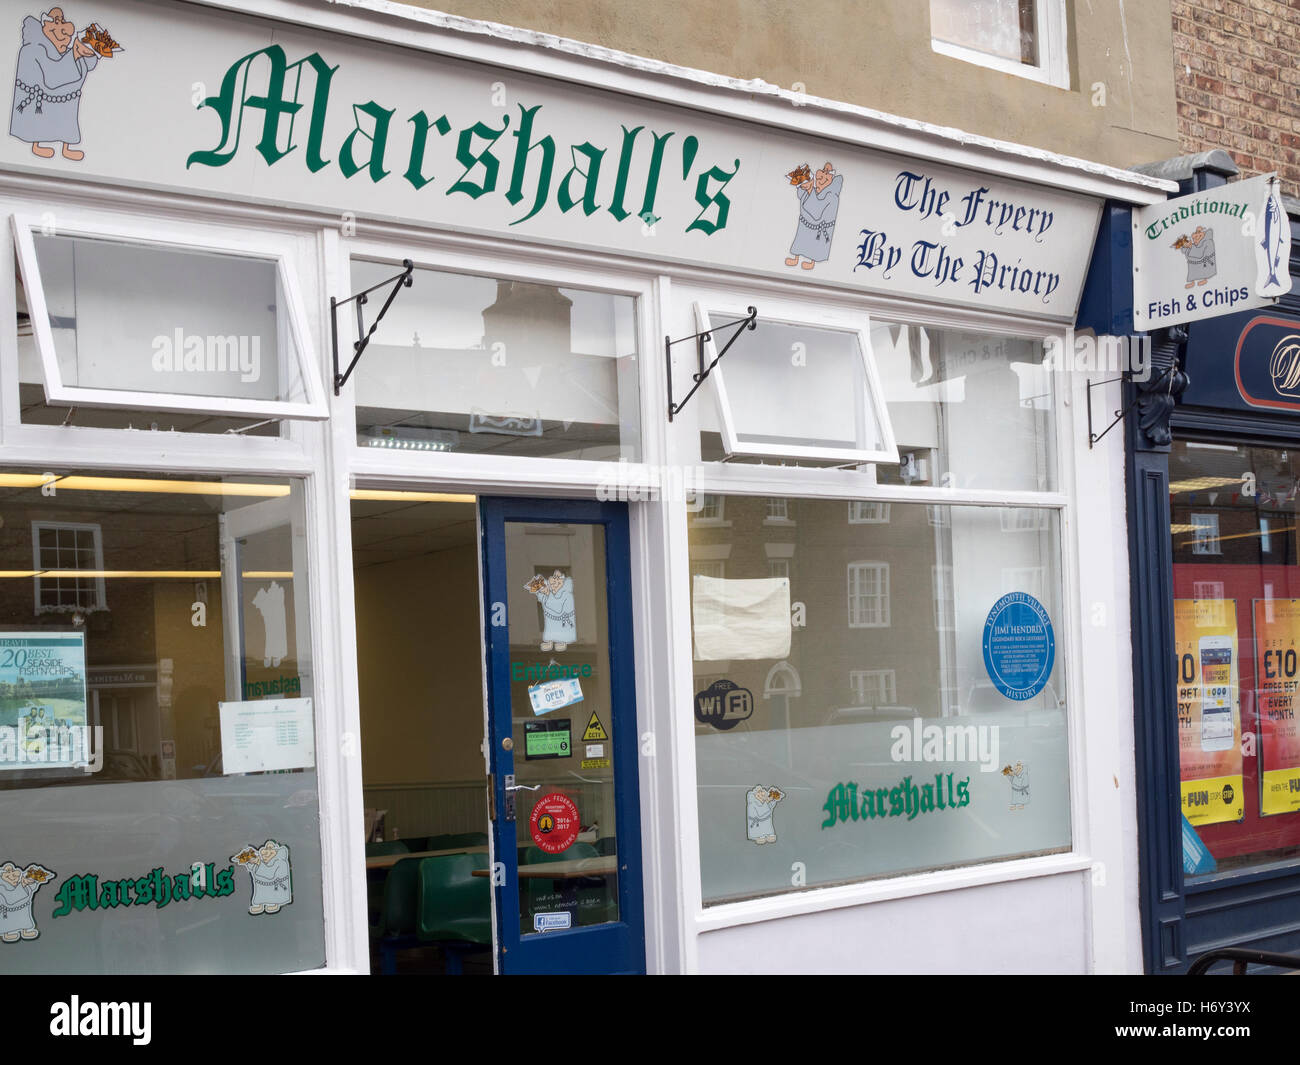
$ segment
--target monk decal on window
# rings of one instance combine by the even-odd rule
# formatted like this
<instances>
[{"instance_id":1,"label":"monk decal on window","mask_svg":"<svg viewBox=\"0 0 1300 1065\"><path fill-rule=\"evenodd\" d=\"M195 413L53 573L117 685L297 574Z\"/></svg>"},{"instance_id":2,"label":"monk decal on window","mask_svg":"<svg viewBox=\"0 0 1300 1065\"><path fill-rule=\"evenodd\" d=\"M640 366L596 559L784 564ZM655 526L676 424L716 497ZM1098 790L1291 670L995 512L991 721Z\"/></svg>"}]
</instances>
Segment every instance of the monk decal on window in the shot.
<instances>
[{"instance_id":1,"label":"monk decal on window","mask_svg":"<svg viewBox=\"0 0 1300 1065\"><path fill-rule=\"evenodd\" d=\"M795 188L801 205L795 237L785 262L786 266L812 270L817 263L828 260L837 218L843 181L842 175L837 174L831 162L827 161L822 169L812 174L809 164L803 164L785 176Z\"/></svg>"},{"instance_id":2,"label":"monk decal on window","mask_svg":"<svg viewBox=\"0 0 1300 1065\"><path fill-rule=\"evenodd\" d=\"M53 7L39 17L29 16L23 20L21 43L18 55L10 132L15 138L31 144L33 153L47 160L55 155L55 144L61 144L64 158L77 162L85 156L76 146L82 141L79 120L80 98L86 78L102 58L110 58L122 49L107 32L92 23L79 38L73 23L65 17L61 7Z\"/></svg>"},{"instance_id":3,"label":"monk decal on window","mask_svg":"<svg viewBox=\"0 0 1300 1065\"><path fill-rule=\"evenodd\" d=\"M284 906L292 903L292 881L289 848L285 845L269 839L260 847L246 846L230 859L249 872L252 884L252 894L248 912L253 915L275 914Z\"/></svg>"},{"instance_id":4,"label":"monk decal on window","mask_svg":"<svg viewBox=\"0 0 1300 1065\"><path fill-rule=\"evenodd\" d=\"M777 838L773 822L773 814L776 804L785 796L778 787L760 785L749 790L746 794L747 839L759 845L775 843Z\"/></svg>"},{"instance_id":5,"label":"monk decal on window","mask_svg":"<svg viewBox=\"0 0 1300 1065\"><path fill-rule=\"evenodd\" d=\"M0 868L0 939L7 943L34 939L39 936L32 909L34 896L42 885L54 879L56 874L38 864L30 864L22 870L12 862L6 861Z\"/></svg>"},{"instance_id":6,"label":"monk decal on window","mask_svg":"<svg viewBox=\"0 0 1300 1065\"><path fill-rule=\"evenodd\" d=\"M573 580L558 569L548 578L537 574L525 585L526 589L536 597L542 608L543 620L543 632L540 647L541 651L565 651L569 644L576 642L576 615Z\"/></svg>"}]
</instances>

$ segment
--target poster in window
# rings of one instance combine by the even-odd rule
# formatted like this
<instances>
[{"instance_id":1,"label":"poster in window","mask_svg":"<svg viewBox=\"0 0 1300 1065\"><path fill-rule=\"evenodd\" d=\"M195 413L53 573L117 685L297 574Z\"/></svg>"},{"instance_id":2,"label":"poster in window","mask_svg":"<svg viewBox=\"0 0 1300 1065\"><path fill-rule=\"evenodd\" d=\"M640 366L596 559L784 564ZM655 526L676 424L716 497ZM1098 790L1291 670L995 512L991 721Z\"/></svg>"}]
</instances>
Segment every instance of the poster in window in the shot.
<instances>
[{"instance_id":1,"label":"poster in window","mask_svg":"<svg viewBox=\"0 0 1300 1065\"><path fill-rule=\"evenodd\" d=\"M1300 681L1297 659L1300 654L1300 599L1266 599L1254 601L1256 648L1256 670L1260 771L1260 811L1262 816L1300 811L1300 729L1296 721L1297 691Z\"/></svg>"},{"instance_id":2,"label":"poster in window","mask_svg":"<svg viewBox=\"0 0 1300 1065\"><path fill-rule=\"evenodd\" d=\"M89 748L84 632L48 631L0 632L0 770L64 769L86 764L93 753Z\"/></svg>"},{"instance_id":3,"label":"poster in window","mask_svg":"<svg viewBox=\"0 0 1300 1065\"><path fill-rule=\"evenodd\" d=\"M1174 601L1175 643L1177 666L1177 702L1182 812L1193 826L1240 820L1244 814L1243 774L1239 704L1239 673L1236 601L1199 599Z\"/></svg>"}]
</instances>

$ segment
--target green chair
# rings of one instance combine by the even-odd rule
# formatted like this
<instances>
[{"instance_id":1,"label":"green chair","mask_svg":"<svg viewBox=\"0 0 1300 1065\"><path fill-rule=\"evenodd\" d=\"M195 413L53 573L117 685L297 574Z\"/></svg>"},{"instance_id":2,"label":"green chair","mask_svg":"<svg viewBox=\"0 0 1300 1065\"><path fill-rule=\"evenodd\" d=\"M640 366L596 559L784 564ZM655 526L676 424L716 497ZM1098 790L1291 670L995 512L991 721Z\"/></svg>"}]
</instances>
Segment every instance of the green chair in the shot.
<instances>
[{"instance_id":1,"label":"green chair","mask_svg":"<svg viewBox=\"0 0 1300 1065\"><path fill-rule=\"evenodd\" d=\"M386 881L388 870L383 868L367 870L368 922L371 940L376 940L382 935L384 886ZM409 853L409 848L402 840L366 842L365 853L366 858Z\"/></svg>"},{"instance_id":2,"label":"green chair","mask_svg":"<svg viewBox=\"0 0 1300 1065\"><path fill-rule=\"evenodd\" d=\"M396 975L396 951L417 946L419 871L420 859L407 858L399 861L392 867L384 884L382 920L380 930L379 946L381 957L381 975Z\"/></svg>"},{"instance_id":3,"label":"green chair","mask_svg":"<svg viewBox=\"0 0 1300 1065\"><path fill-rule=\"evenodd\" d=\"M594 845L597 853L602 856L613 856L617 854L616 837L610 836L599 838Z\"/></svg>"},{"instance_id":4,"label":"green chair","mask_svg":"<svg viewBox=\"0 0 1300 1065\"><path fill-rule=\"evenodd\" d=\"M467 832L439 835L429 837L423 849L431 851L446 850L463 847L488 846L488 834L483 832Z\"/></svg>"},{"instance_id":5,"label":"green chair","mask_svg":"<svg viewBox=\"0 0 1300 1065\"><path fill-rule=\"evenodd\" d=\"M490 878L473 876L474 871L488 869L488 856L484 854L457 854L431 857L419 860L417 938L422 943L435 942L441 945L446 955L448 975L463 975L463 958L466 953L492 947Z\"/></svg>"}]
</instances>

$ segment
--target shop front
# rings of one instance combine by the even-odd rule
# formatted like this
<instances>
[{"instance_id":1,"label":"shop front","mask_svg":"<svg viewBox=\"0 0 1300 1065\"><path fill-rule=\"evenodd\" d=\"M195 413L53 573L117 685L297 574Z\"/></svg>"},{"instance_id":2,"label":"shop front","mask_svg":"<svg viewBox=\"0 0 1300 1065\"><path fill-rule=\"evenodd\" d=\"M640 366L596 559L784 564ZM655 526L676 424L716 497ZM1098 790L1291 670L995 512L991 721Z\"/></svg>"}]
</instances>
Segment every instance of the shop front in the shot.
<instances>
[{"instance_id":1,"label":"shop front","mask_svg":"<svg viewBox=\"0 0 1300 1065\"><path fill-rule=\"evenodd\" d=\"M16 328L0 331L0 802L9 830L0 869L0 962L10 972L294 972L1124 971L1139 968L1123 441L1088 446L1088 377L1065 358L1104 205L1160 203L1173 183L690 71L363 8L339 11L287 0L240 4L114 2L44 20L7 1L5 19L22 37L14 122L0 155L8 257L0 294ZM1111 380L1092 397L1119 405Z\"/></svg>"},{"instance_id":2,"label":"shop front","mask_svg":"<svg viewBox=\"0 0 1300 1065\"><path fill-rule=\"evenodd\" d=\"M1145 961L1147 972L1182 973L1198 956L1221 947L1294 954L1300 942L1294 911L1300 841L1300 769L1295 728L1297 583L1295 503L1300 476L1293 467L1297 448L1295 369L1300 340L1300 303L1291 289L1274 304L1188 323L1166 333L1166 400L1131 429L1136 703L1142 845ZM1180 180L1185 193L1232 190L1237 169L1223 151L1178 160L1164 172ZM1254 244L1282 249L1273 262L1280 278L1297 275L1297 259L1277 237L1279 225L1297 233L1297 204L1284 200L1278 213L1262 212Z\"/></svg>"}]
</instances>

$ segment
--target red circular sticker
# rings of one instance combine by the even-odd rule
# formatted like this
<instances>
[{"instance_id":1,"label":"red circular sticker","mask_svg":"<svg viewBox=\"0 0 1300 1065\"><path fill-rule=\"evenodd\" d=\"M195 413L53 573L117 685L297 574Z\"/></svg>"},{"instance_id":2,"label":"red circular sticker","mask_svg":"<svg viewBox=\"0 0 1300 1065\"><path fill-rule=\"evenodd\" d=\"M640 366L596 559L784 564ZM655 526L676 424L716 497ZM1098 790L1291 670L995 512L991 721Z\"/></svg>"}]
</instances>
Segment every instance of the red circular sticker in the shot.
<instances>
[{"instance_id":1,"label":"red circular sticker","mask_svg":"<svg viewBox=\"0 0 1300 1065\"><path fill-rule=\"evenodd\" d=\"M557 854L566 850L576 842L580 829L579 813L575 803L567 796L561 793L551 793L540 798L533 807L530 822L531 837L538 848L548 854Z\"/></svg>"}]
</instances>

